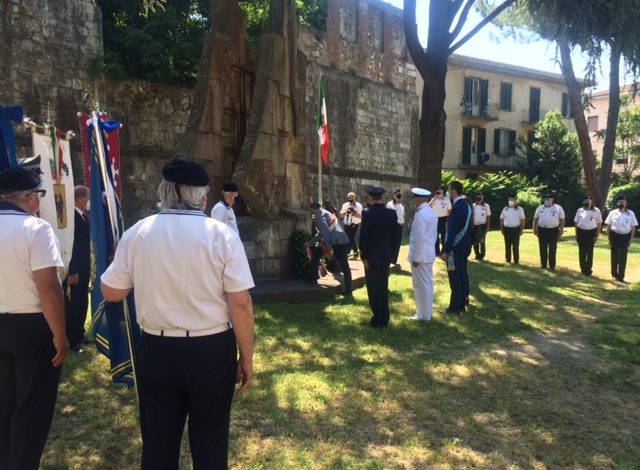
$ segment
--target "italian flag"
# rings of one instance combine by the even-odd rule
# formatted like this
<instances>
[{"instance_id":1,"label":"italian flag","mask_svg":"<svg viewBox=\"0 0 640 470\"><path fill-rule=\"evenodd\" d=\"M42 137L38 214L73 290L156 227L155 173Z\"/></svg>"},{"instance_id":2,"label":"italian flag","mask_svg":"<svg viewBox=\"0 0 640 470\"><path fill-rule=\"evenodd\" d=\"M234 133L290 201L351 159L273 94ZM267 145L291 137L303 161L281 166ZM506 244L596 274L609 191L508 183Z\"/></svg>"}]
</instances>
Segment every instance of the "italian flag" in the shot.
<instances>
[{"instance_id":1,"label":"italian flag","mask_svg":"<svg viewBox=\"0 0 640 470\"><path fill-rule=\"evenodd\" d=\"M322 77L320 84L320 91L319 104L316 128L319 138L319 142L322 158L322 162L325 166L329 164L328 154L330 146L330 140L328 127L326 106L324 90L324 80Z\"/></svg>"}]
</instances>

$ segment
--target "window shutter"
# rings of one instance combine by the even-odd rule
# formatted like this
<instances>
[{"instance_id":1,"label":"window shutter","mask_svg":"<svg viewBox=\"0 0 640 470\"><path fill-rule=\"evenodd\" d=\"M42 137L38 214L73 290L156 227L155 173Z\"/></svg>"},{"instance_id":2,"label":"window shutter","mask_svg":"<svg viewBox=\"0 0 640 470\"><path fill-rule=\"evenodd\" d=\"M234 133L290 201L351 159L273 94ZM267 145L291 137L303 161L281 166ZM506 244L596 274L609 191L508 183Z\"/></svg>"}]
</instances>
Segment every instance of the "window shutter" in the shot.
<instances>
[{"instance_id":1,"label":"window shutter","mask_svg":"<svg viewBox=\"0 0 640 470\"><path fill-rule=\"evenodd\" d=\"M540 88L530 87L530 104L529 117L531 123L537 123L540 119L540 104L541 92Z\"/></svg>"},{"instance_id":2,"label":"window shutter","mask_svg":"<svg viewBox=\"0 0 640 470\"><path fill-rule=\"evenodd\" d=\"M488 102L488 80L480 80L480 101L481 109L480 111L482 116L488 116L488 110L487 106Z\"/></svg>"},{"instance_id":3,"label":"window shutter","mask_svg":"<svg viewBox=\"0 0 640 470\"><path fill-rule=\"evenodd\" d=\"M462 160L462 164L469 165L471 158L471 145L472 129L468 127L463 127L463 141Z\"/></svg>"},{"instance_id":4,"label":"window shutter","mask_svg":"<svg viewBox=\"0 0 640 470\"><path fill-rule=\"evenodd\" d=\"M511 130L510 132L509 130L509 153L510 157L515 155L517 134L515 130Z\"/></svg>"},{"instance_id":5,"label":"window shutter","mask_svg":"<svg viewBox=\"0 0 640 470\"><path fill-rule=\"evenodd\" d=\"M563 117L569 117L569 109L568 94L566 93L562 93L562 97L561 112Z\"/></svg>"},{"instance_id":6,"label":"window shutter","mask_svg":"<svg viewBox=\"0 0 640 470\"><path fill-rule=\"evenodd\" d=\"M501 83L501 93L500 106L502 110L511 111L512 105L511 101L512 93L512 83Z\"/></svg>"},{"instance_id":7,"label":"window shutter","mask_svg":"<svg viewBox=\"0 0 640 470\"><path fill-rule=\"evenodd\" d=\"M500 129L495 129L494 132L494 155L499 155L500 147Z\"/></svg>"},{"instance_id":8,"label":"window shutter","mask_svg":"<svg viewBox=\"0 0 640 470\"><path fill-rule=\"evenodd\" d=\"M478 153L482 153L486 152L486 129L482 128L478 129Z\"/></svg>"},{"instance_id":9,"label":"window shutter","mask_svg":"<svg viewBox=\"0 0 640 470\"><path fill-rule=\"evenodd\" d=\"M464 82L464 101L465 105L471 102L472 101L473 87L473 81L471 78L465 77Z\"/></svg>"}]
</instances>

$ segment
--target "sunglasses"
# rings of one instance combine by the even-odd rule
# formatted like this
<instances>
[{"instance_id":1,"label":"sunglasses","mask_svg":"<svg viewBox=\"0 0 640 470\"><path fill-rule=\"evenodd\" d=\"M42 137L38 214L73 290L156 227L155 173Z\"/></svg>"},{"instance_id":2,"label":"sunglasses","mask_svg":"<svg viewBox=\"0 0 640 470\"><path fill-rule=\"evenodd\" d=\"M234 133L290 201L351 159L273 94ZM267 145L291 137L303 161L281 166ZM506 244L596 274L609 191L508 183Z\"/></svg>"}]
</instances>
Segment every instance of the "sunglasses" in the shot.
<instances>
[{"instance_id":1,"label":"sunglasses","mask_svg":"<svg viewBox=\"0 0 640 470\"><path fill-rule=\"evenodd\" d=\"M44 198L46 195L46 190L42 189L36 189L38 190L34 190L27 194L35 193L40 198Z\"/></svg>"}]
</instances>

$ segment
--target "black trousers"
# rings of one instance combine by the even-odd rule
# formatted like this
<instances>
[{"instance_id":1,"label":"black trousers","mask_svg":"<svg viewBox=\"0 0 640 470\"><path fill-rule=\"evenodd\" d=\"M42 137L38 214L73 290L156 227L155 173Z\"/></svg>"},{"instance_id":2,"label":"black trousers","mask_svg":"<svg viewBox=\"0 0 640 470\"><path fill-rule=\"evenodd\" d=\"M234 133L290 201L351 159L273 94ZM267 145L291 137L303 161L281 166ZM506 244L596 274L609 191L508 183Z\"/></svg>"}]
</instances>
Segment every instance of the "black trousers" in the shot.
<instances>
[{"instance_id":1,"label":"black trousers","mask_svg":"<svg viewBox=\"0 0 640 470\"><path fill-rule=\"evenodd\" d=\"M579 228L576 228L579 251L579 260L581 272L586 275L590 275L592 273L593 259L595 240L597 229L587 230L583 230Z\"/></svg>"},{"instance_id":2,"label":"black trousers","mask_svg":"<svg viewBox=\"0 0 640 470\"><path fill-rule=\"evenodd\" d=\"M358 254L358 249L356 241L356 237L360 224L356 224L354 225L346 225L344 228L347 235L349 239L349 245L352 252Z\"/></svg>"},{"instance_id":3,"label":"black trousers","mask_svg":"<svg viewBox=\"0 0 640 470\"><path fill-rule=\"evenodd\" d=\"M469 281L467 267L468 263L467 261L469 253L459 252L453 252L455 269L452 271L448 271L448 275L451 292L448 310L455 312L459 312L463 310L469 302L469 292L470 294Z\"/></svg>"},{"instance_id":4,"label":"black trousers","mask_svg":"<svg viewBox=\"0 0 640 470\"><path fill-rule=\"evenodd\" d=\"M440 255L445 243L446 230L446 226L448 217L447 216L443 217L438 217L438 224L436 242L435 246L436 250L436 256Z\"/></svg>"},{"instance_id":5,"label":"black trousers","mask_svg":"<svg viewBox=\"0 0 640 470\"><path fill-rule=\"evenodd\" d=\"M521 229L520 226L515 227L503 227L503 235L505 243L505 259L507 263L511 263L512 259L512 252L513 254L513 261L515 264L519 264L519 249L520 233Z\"/></svg>"},{"instance_id":6,"label":"black trousers","mask_svg":"<svg viewBox=\"0 0 640 470\"><path fill-rule=\"evenodd\" d=\"M388 299L388 282L390 270L388 264L369 264L369 268L365 270L365 277L369 302L373 315L370 321L371 326L375 328L380 328L388 326L390 317Z\"/></svg>"},{"instance_id":7,"label":"black trousers","mask_svg":"<svg viewBox=\"0 0 640 470\"><path fill-rule=\"evenodd\" d=\"M72 346L81 343L84 338L85 331L84 327L86 319L88 307L88 295L89 277L80 276L78 284L69 287L66 279L63 284L63 288L65 301L65 309L66 331L69 342ZM70 292L70 299L68 293L68 292Z\"/></svg>"},{"instance_id":8,"label":"black trousers","mask_svg":"<svg viewBox=\"0 0 640 470\"><path fill-rule=\"evenodd\" d=\"M0 470L37 470L49 431L54 411L61 368L53 367L51 361L55 353L52 341L52 335L42 313L32 314L0 314Z\"/></svg>"},{"instance_id":9,"label":"black trousers","mask_svg":"<svg viewBox=\"0 0 640 470\"><path fill-rule=\"evenodd\" d=\"M538 227L538 236L541 265L542 268L546 268L548 263L551 270L555 269L556 263L557 244L559 236L559 227L549 228Z\"/></svg>"},{"instance_id":10,"label":"black trousers","mask_svg":"<svg viewBox=\"0 0 640 470\"><path fill-rule=\"evenodd\" d=\"M486 223L479 225L474 225L472 230L473 240L473 248L475 255L476 259L483 260L486 254L486 247L485 240L488 227Z\"/></svg>"},{"instance_id":11,"label":"black trousers","mask_svg":"<svg viewBox=\"0 0 640 470\"><path fill-rule=\"evenodd\" d=\"M403 225L398 223L396 229L397 234L396 238L396 242L393 247L393 256L394 256L393 260L392 260L394 264L397 264L398 256L402 241Z\"/></svg>"},{"instance_id":12,"label":"black trousers","mask_svg":"<svg viewBox=\"0 0 640 470\"><path fill-rule=\"evenodd\" d=\"M624 281L627 260L628 246L630 241L631 233L627 234L619 234L615 232L610 232L609 237L611 244L611 276L619 281Z\"/></svg>"},{"instance_id":13,"label":"black trousers","mask_svg":"<svg viewBox=\"0 0 640 470\"><path fill-rule=\"evenodd\" d=\"M212 470L227 469L230 414L237 368L236 343L233 329L214 335L185 338L162 337L143 333L137 358L138 386L140 397L140 416L143 445L141 469L146 470L177 470L179 465L180 444L187 416L189 439L194 470Z\"/></svg>"}]
</instances>

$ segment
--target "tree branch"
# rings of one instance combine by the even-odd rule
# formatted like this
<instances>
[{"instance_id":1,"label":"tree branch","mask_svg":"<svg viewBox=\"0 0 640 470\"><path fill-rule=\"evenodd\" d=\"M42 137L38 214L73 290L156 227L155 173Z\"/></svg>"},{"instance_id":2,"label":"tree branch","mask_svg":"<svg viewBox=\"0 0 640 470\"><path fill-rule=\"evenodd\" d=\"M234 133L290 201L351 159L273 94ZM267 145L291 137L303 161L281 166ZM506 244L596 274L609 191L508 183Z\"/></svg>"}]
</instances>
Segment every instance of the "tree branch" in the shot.
<instances>
[{"instance_id":1,"label":"tree branch","mask_svg":"<svg viewBox=\"0 0 640 470\"><path fill-rule=\"evenodd\" d=\"M426 76L428 72L428 67L426 59L426 54L419 40L416 19L416 0L404 0L403 7L403 19L406 43L411 57L419 72L422 77Z\"/></svg>"},{"instance_id":2,"label":"tree branch","mask_svg":"<svg viewBox=\"0 0 640 470\"><path fill-rule=\"evenodd\" d=\"M450 55L463 45L476 34L485 26L498 16L503 11L517 1L515 0L505 0L502 4L497 7L491 14L486 17L468 33L461 39L449 48L449 55Z\"/></svg>"},{"instance_id":3,"label":"tree branch","mask_svg":"<svg viewBox=\"0 0 640 470\"><path fill-rule=\"evenodd\" d=\"M452 44L454 40L458 37L467 20L469 12L476 0L469 0L464 6L460 15L457 23L454 29L449 36L449 44Z\"/></svg>"},{"instance_id":4,"label":"tree branch","mask_svg":"<svg viewBox=\"0 0 640 470\"><path fill-rule=\"evenodd\" d=\"M453 0L451 6L449 10L448 22L451 24L463 4L465 0Z\"/></svg>"}]
</instances>

